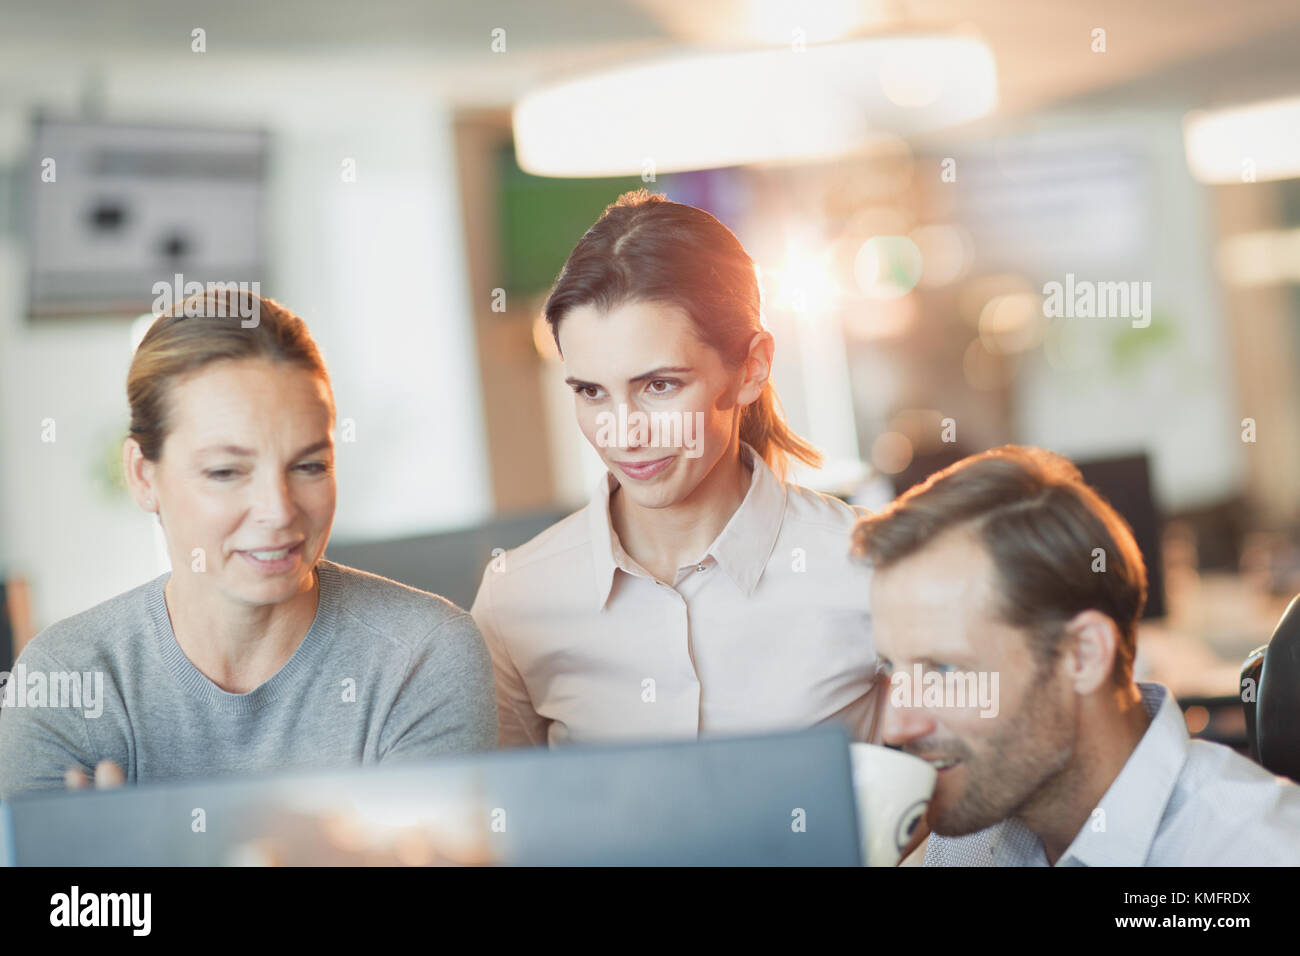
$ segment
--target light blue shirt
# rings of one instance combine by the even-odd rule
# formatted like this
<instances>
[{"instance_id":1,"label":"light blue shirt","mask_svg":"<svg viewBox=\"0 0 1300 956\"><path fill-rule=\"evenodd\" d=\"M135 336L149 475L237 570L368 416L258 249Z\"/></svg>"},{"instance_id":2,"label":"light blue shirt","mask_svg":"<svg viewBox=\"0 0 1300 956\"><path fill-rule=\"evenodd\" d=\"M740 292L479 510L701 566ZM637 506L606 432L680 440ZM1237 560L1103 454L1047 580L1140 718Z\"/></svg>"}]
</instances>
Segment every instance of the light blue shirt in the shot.
<instances>
[{"instance_id":1,"label":"light blue shirt","mask_svg":"<svg viewBox=\"0 0 1300 956\"><path fill-rule=\"evenodd\" d=\"M1060 860L1057 866L1127 866L1300 865L1300 788L1222 745L1190 739L1181 710L1167 688L1157 683L1139 683L1143 705L1152 720L1140 742ZM1011 818L964 837L929 836L924 863L928 866L1048 866L1042 840L1017 819Z\"/></svg>"}]
</instances>

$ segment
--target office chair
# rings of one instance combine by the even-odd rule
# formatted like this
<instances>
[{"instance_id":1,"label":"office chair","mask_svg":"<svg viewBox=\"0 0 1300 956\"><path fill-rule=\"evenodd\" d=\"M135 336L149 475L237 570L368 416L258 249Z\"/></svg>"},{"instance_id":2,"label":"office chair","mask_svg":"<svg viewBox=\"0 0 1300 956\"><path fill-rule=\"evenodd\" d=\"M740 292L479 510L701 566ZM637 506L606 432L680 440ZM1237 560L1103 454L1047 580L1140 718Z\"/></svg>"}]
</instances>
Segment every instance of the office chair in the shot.
<instances>
[{"instance_id":1,"label":"office chair","mask_svg":"<svg viewBox=\"0 0 1300 956\"><path fill-rule=\"evenodd\" d=\"M1271 772L1300 781L1300 595L1291 602L1277 625L1269 642L1252 652L1246 660L1241 671L1241 684L1250 756ZM1253 688L1253 701L1248 699Z\"/></svg>"}]
</instances>

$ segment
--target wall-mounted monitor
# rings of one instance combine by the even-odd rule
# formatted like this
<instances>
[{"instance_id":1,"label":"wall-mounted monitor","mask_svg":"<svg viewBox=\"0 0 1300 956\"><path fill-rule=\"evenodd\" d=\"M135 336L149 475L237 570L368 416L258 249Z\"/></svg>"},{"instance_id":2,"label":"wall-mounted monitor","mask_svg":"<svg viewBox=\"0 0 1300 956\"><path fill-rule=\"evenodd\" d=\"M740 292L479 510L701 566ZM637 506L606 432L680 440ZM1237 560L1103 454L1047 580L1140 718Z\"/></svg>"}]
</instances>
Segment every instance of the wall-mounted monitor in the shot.
<instances>
[{"instance_id":1,"label":"wall-mounted monitor","mask_svg":"<svg viewBox=\"0 0 1300 956\"><path fill-rule=\"evenodd\" d=\"M262 130L157 126L41 117L36 120L33 143L35 152L30 183L31 260L29 310L32 317L71 316L112 313L137 315L154 310L164 281L172 290L187 283L261 281L265 254L263 227L268 136Z\"/></svg>"}]
</instances>

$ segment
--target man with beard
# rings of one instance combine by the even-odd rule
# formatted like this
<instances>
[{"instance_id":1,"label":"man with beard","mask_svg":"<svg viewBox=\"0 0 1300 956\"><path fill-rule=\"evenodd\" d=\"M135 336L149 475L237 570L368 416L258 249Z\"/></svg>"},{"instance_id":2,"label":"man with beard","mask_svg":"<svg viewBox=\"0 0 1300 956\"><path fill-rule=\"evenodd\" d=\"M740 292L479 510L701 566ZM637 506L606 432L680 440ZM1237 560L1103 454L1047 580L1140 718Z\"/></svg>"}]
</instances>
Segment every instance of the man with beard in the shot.
<instances>
[{"instance_id":1,"label":"man with beard","mask_svg":"<svg viewBox=\"0 0 1300 956\"><path fill-rule=\"evenodd\" d=\"M854 552L874 565L871 600L878 649L893 684L883 730L885 742L929 761L939 772L927 815L926 865L1300 865L1300 789L1220 744L1190 740L1181 711L1165 686L1133 681L1136 628L1146 597L1146 574L1138 547L1122 518L1086 484L1069 461L1040 449L1007 446L964 459L904 494L887 509L860 522L853 532ZM952 695L908 693L914 673L935 674L934 686L974 686L974 677L996 675L999 699L992 708Z\"/></svg>"}]
</instances>

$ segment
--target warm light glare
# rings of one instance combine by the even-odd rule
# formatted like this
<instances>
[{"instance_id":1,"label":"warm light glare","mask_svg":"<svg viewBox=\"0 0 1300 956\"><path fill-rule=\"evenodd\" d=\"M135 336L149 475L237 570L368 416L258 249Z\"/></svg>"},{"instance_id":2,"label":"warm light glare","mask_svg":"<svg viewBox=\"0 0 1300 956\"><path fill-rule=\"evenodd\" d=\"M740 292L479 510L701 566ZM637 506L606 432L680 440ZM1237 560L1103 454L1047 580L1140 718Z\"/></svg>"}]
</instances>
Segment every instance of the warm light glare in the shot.
<instances>
[{"instance_id":1,"label":"warm light glare","mask_svg":"<svg viewBox=\"0 0 1300 956\"><path fill-rule=\"evenodd\" d=\"M924 286L942 286L961 279L968 272L973 256L973 239L965 228L959 225L933 224L920 227L913 231L910 237L917 247L923 260L923 268L920 281Z\"/></svg>"},{"instance_id":2,"label":"warm light glare","mask_svg":"<svg viewBox=\"0 0 1300 956\"><path fill-rule=\"evenodd\" d=\"M1300 96L1253 104L1248 106L1211 112L1195 111L1186 116L1183 124L1186 159L1192 175L1200 182L1222 184L1277 180L1300 177Z\"/></svg>"},{"instance_id":3,"label":"warm light glare","mask_svg":"<svg viewBox=\"0 0 1300 956\"><path fill-rule=\"evenodd\" d=\"M933 64L916 60L903 51L895 50L886 55L881 65L880 77L882 89L890 101L899 107L912 108L927 107L937 101L942 94L946 71L934 69Z\"/></svg>"},{"instance_id":4,"label":"warm light glare","mask_svg":"<svg viewBox=\"0 0 1300 956\"><path fill-rule=\"evenodd\" d=\"M835 278L830 255L824 251L817 251L808 243L791 242L787 247L787 255L781 267L772 272L769 279L771 300L775 307L787 310L804 317L823 316L838 303L841 290Z\"/></svg>"},{"instance_id":5,"label":"warm light glare","mask_svg":"<svg viewBox=\"0 0 1300 956\"><path fill-rule=\"evenodd\" d=\"M997 273L977 277L964 284L958 298L958 311L961 318L972 327L978 327L984 308L990 300L1001 295L1032 294L1035 290L1024 277L1013 273Z\"/></svg>"},{"instance_id":6,"label":"warm light glare","mask_svg":"<svg viewBox=\"0 0 1300 956\"><path fill-rule=\"evenodd\" d=\"M557 84L526 94L514 108L513 123L517 157L522 169L537 175L587 177L654 174L756 163L822 160L869 149L883 138L927 132L971 120L989 113L997 103L996 65L989 47L971 36L885 36L833 44L734 53L694 54L618 69Z\"/></svg>"},{"instance_id":7,"label":"warm light glare","mask_svg":"<svg viewBox=\"0 0 1300 956\"><path fill-rule=\"evenodd\" d=\"M906 296L901 298L882 300L865 300L855 304L845 312L844 326L847 335L858 341L884 341L898 338L906 334L917 319L918 307L915 297Z\"/></svg>"},{"instance_id":8,"label":"warm light glare","mask_svg":"<svg viewBox=\"0 0 1300 956\"><path fill-rule=\"evenodd\" d=\"M871 454L872 463L877 470L885 474L893 475L904 471L913 459L913 447L911 441L904 435L898 432L884 432L873 442Z\"/></svg>"},{"instance_id":9,"label":"warm light glare","mask_svg":"<svg viewBox=\"0 0 1300 956\"><path fill-rule=\"evenodd\" d=\"M541 358L548 362L558 362L561 358L554 336L543 312L539 312L535 318L532 328L532 337L535 349Z\"/></svg>"},{"instance_id":10,"label":"warm light glare","mask_svg":"<svg viewBox=\"0 0 1300 956\"><path fill-rule=\"evenodd\" d=\"M903 236L874 236L863 243L854 261L854 273L859 287L865 296L875 299L892 299L907 294L915 287L923 272L923 260L920 250L912 240Z\"/></svg>"},{"instance_id":11,"label":"warm light glare","mask_svg":"<svg viewBox=\"0 0 1300 956\"><path fill-rule=\"evenodd\" d=\"M1240 286L1269 286L1300 282L1300 229L1259 231L1228 236L1220 242L1217 251L1217 262L1221 275L1230 284Z\"/></svg>"},{"instance_id":12,"label":"warm light glare","mask_svg":"<svg viewBox=\"0 0 1300 956\"><path fill-rule=\"evenodd\" d=\"M859 0L820 0L815 4L785 0L748 0L745 4L745 26L750 36L757 42L780 44L791 44L797 40L807 43L817 43L840 39L861 26L863 14Z\"/></svg>"},{"instance_id":13,"label":"warm light glare","mask_svg":"<svg viewBox=\"0 0 1300 956\"><path fill-rule=\"evenodd\" d=\"M1041 297L1031 293L1016 293L997 296L990 300L982 310L978 325L981 342L990 353L1003 355L1024 352L1041 344L1045 323Z\"/></svg>"}]
</instances>

